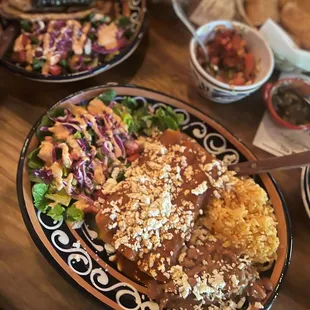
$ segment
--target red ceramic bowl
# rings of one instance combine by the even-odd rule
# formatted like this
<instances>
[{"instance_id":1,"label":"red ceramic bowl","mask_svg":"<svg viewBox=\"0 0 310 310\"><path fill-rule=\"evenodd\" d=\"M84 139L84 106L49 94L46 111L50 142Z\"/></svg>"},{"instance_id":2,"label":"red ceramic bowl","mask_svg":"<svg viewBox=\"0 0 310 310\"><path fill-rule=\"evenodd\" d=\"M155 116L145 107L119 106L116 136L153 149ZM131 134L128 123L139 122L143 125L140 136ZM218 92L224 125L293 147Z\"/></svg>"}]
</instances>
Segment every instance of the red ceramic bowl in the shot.
<instances>
[{"instance_id":1,"label":"red ceramic bowl","mask_svg":"<svg viewBox=\"0 0 310 310\"><path fill-rule=\"evenodd\" d=\"M302 125L295 125L288 122L282 119L277 113L272 102L272 97L275 92L278 88L290 86L292 88L298 93L303 96L310 96L310 84L305 81L301 79L288 78L286 79L282 79L274 83L269 83L265 84L263 91L264 99L267 105L267 107L273 119L280 125L290 129L299 130L303 130L310 129L310 123Z\"/></svg>"}]
</instances>

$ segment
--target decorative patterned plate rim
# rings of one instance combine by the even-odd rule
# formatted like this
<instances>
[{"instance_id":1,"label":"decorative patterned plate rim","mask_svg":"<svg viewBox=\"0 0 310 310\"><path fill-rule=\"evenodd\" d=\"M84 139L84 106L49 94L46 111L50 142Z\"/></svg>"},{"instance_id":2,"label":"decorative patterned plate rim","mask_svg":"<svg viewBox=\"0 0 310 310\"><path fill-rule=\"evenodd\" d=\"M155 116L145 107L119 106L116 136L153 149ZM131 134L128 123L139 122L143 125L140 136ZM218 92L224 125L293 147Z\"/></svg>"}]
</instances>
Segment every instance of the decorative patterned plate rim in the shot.
<instances>
[{"instance_id":1,"label":"decorative patterned plate rim","mask_svg":"<svg viewBox=\"0 0 310 310\"><path fill-rule=\"evenodd\" d=\"M34 227L27 211L26 206L23 187L23 180L25 155L36 129L40 122L42 117L48 112L69 99L77 96L85 92L114 87L115 88L122 88L135 89L148 92L166 97L166 98L177 101L186 108L186 112L192 113L193 111L195 116L212 127L215 125L215 130L221 128L225 133L225 137L240 153L249 158L249 157L255 159L256 157L242 141L234 136L233 134L213 118L205 114L198 109L192 107L184 101L177 98L155 90L130 84L106 83L108 84L93 87L74 93L59 101L43 114L31 129L24 142L21 152L17 170L17 193L19 206L26 226L35 244L49 263L57 269L58 273L72 285L77 288L85 294L98 302L102 305L102 301L101 301L84 287L77 283L71 275L65 270L60 265L52 254L48 252L43 242L39 237ZM281 192L273 177L269 174L264 174L265 181L269 179L273 187L281 202L282 210L284 216L286 231L286 248L283 265L281 269L279 278L275 287L272 293L265 304L265 310L270 309L279 293L279 290L284 278L290 264L292 251L292 241L293 243L291 221L288 208ZM247 154L241 152L240 148L247 152ZM199 118L198 114L202 115L204 119Z\"/></svg>"},{"instance_id":2,"label":"decorative patterned plate rim","mask_svg":"<svg viewBox=\"0 0 310 310\"><path fill-rule=\"evenodd\" d=\"M48 83L61 83L77 81L93 77L107 71L123 62L133 54L136 50L140 44L146 33L148 24L148 19L147 0L140 0L142 5L141 8L143 12L142 21L137 32L131 41L129 45L125 47L121 54L122 55L120 58L116 57L116 59L108 63L99 66L90 71L85 71L56 76L48 75L50 76L45 76L42 74L34 72L30 72L21 67L14 64L8 59L4 58L0 58L0 63L7 69L18 75L26 78L31 80L43 82Z\"/></svg>"}]
</instances>

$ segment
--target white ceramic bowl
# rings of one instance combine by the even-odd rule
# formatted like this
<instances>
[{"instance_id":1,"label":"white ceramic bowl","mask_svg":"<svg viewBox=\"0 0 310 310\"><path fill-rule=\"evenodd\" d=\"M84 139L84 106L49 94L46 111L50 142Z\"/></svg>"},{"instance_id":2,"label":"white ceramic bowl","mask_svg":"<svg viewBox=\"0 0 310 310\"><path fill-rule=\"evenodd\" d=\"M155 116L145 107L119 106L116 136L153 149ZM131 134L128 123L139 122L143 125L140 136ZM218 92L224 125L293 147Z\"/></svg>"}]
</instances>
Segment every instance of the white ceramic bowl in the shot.
<instances>
[{"instance_id":1,"label":"white ceramic bowl","mask_svg":"<svg viewBox=\"0 0 310 310\"><path fill-rule=\"evenodd\" d=\"M226 103L233 102L241 99L253 92L263 85L268 80L274 69L274 56L266 40L260 35L258 31L244 24L234 21L214 21L200 27L196 32L203 41L207 41L211 33L213 33L214 29L219 26L225 26L228 28L238 28L243 34L243 36L247 43L250 51L252 52L256 60L258 68L258 72L254 84L242 86L233 86L219 81L206 72L197 61L196 52L197 43L193 37L190 43L190 57L191 69L198 77L200 83L204 83L211 90L207 92L203 92L203 95L212 100L218 102L225 103L220 100L215 100L211 89L220 90L226 94L225 90L229 92L234 92L231 96L231 100L227 99ZM199 87L197 80L194 79L195 85Z\"/></svg>"},{"instance_id":2,"label":"white ceramic bowl","mask_svg":"<svg viewBox=\"0 0 310 310\"><path fill-rule=\"evenodd\" d=\"M245 91L241 91L229 90L221 88L215 85L203 76L201 74L194 65L192 61L190 61L190 71L192 79L199 93L206 98L218 103L226 104L238 101L246 97L253 92L257 90L257 87L251 90Z\"/></svg>"}]
</instances>

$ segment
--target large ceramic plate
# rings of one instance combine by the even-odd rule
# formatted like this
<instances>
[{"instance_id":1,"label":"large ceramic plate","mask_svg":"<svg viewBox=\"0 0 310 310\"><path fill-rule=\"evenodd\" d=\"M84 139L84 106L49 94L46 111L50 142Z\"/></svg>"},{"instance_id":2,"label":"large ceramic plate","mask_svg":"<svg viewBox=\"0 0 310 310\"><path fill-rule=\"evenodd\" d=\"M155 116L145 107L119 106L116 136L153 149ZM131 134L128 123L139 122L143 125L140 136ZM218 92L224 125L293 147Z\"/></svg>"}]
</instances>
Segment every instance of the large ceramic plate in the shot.
<instances>
[{"instance_id":1,"label":"large ceramic plate","mask_svg":"<svg viewBox=\"0 0 310 310\"><path fill-rule=\"evenodd\" d=\"M309 217L310 219L310 166L308 167L307 167L302 170L301 179L301 192L304 205L304 206Z\"/></svg>"},{"instance_id":2,"label":"large ceramic plate","mask_svg":"<svg viewBox=\"0 0 310 310\"><path fill-rule=\"evenodd\" d=\"M120 50L120 54L116 56L110 61L99 66L90 71L85 71L68 74L57 76L48 75L48 76L35 72L30 72L22 67L18 66L11 60L9 56L5 56L2 58L0 58L0 63L4 65L8 69L18 74L30 79L39 81L44 82L53 82L58 83L65 82L69 82L81 80L98 75L112 68L121 63L125 60L132 55L139 45L146 31L147 27L147 13L146 0L127 0L130 11L131 31L132 29L133 34L129 44L124 48ZM118 1L121 7L121 1L119 0Z\"/></svg>"},{"instance_id":3,"label":"large ceramic plate","mask_svg":"<svg viewBox=\"0 0 310 310\"><path fill-rule=\"evenodd\" d=\"M31 194L31 186L28 176L26 166L27 155L37 146L38 141L34 134L39 122L32 129L27 138L23 147L19 163L17 177L17 187L19 203L24 220L31 235L36 244L50 263L67 279L109 308L116 309L158 309L157 305L150 302L145 294L146 290L144 286L129 279L123 274L117 270L116 266L108 260L101 241L96 238L98 234L86 225L74 231L64 222L54 222L49 218L37 211L33 204ZM215 121L209 117L179 100L155 91L133 86L119 86L114 84L93 88L74 94L57 103L53 108L70 104L75 104L85 99L89 99L102 93L105 88L114 88L120 99L124 96L131 96L138 100L143 101L147 100L155 108L163 104L169 105L185 116L185 120L182 126L182 130L205 147L207 151L228 162L235 162L255 159L254 155L236 138ZM264 305L265 309L269 309L277 295L290 261L292 242L290 221L287 207L277 186L269 174L263 174L257 180L267 191L273 204L278 222L278 234L280 241L277 260L267 275L273 283L275 289L268 297ZM80 240L81 248L76 247L76 240Z\"/></svg>"}]
</instances>

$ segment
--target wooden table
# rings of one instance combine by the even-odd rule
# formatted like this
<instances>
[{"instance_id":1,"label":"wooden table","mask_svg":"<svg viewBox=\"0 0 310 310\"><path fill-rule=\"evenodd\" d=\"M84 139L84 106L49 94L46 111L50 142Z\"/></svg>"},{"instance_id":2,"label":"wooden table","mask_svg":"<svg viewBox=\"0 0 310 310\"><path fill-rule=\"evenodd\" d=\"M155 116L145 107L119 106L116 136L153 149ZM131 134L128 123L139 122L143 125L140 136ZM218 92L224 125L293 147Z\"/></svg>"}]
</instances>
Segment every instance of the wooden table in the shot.
<instances>
[{"instance_id":1,"label":"wooden table","mask_svg":"<svg viewBox=\"0 0 310 310\"><path fill-rule=\"evenodd\" d=\"M252 141L265 109L260 91L243 101L229 105L222 105L209 102L198 95L190 82L188 66L188 46L190 37L180 23L173 19L159 20L160 15L153 11L151 15L149 35L145 39L135 54L124 63L110 71L94 78L79 82L67 84L46 84L26 80L0 68L0 130L1 134L0 147L0 231L0 308L4 310L25 310L100 309L104 308L74 289L50 266L31 240L21 216L16 198L15 179L17 163L23 142L30 128L46 109L62 98L76 91L111 81L135 84L152 88L180 98L215 118L244 142L259 157L265 157L269 155L253 146ZM300 169L287 172L278 172L273 174L283 192L291 213L294 241L292 262L278 297L274 305L273 310L296 310L310 308L309 288L310 280L310 221L303 207L300 192Z\"/></svg>"}]
</instances>

